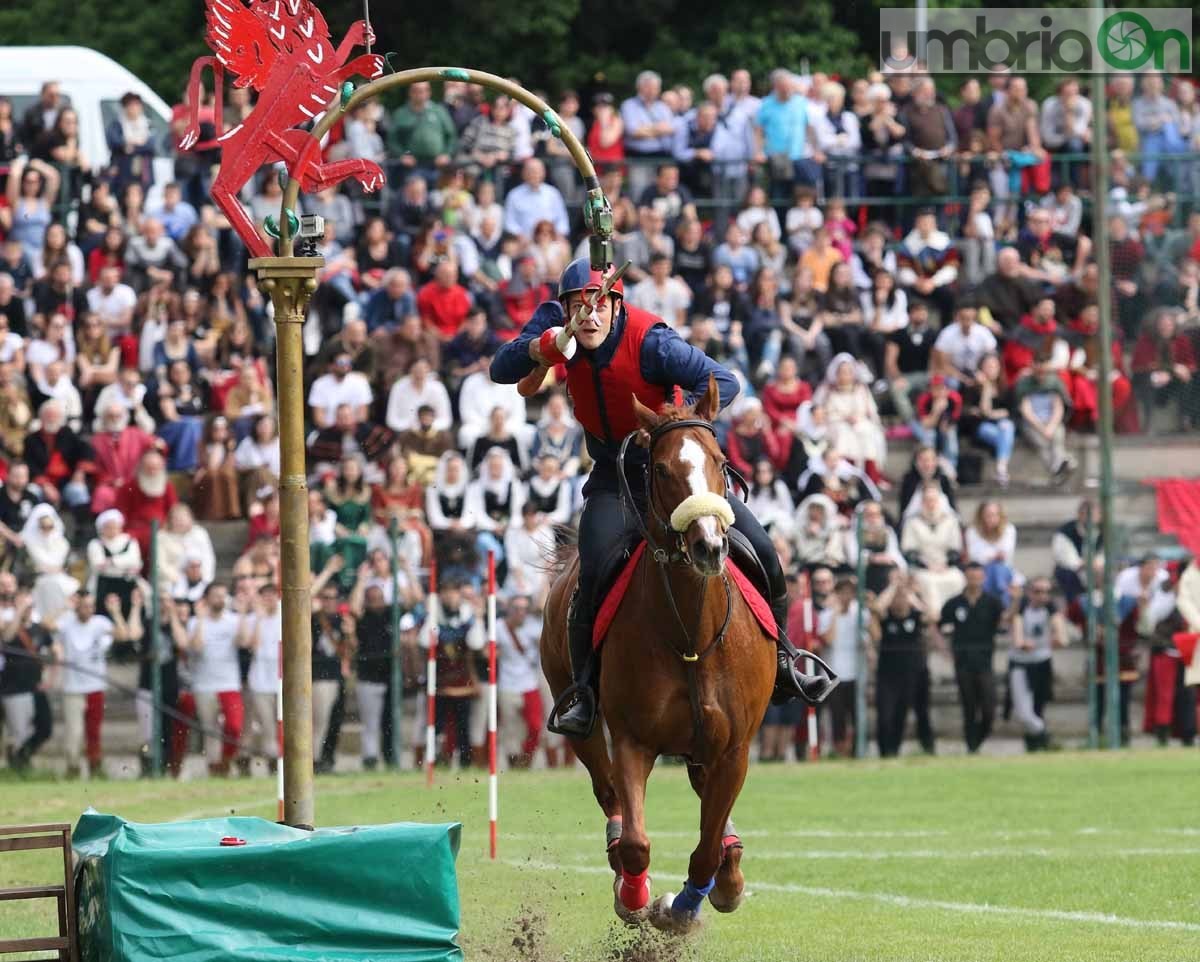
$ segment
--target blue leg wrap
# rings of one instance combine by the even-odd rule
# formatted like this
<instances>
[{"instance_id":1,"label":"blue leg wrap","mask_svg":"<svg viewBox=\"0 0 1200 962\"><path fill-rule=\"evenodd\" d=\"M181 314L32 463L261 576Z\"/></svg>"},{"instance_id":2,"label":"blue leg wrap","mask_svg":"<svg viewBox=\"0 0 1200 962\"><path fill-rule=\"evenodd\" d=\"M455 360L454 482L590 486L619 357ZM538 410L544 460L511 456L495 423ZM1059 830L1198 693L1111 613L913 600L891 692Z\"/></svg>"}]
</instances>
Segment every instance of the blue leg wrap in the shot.
<instances>
[{"instance_id":1,"label":"blue leg wrap","mask_svg":"<svg viewBox=\"0 0 1200 962\"><path fill-rule=\"evenodd\" d=\"M672 903L672 912L679 915L686 914L694 917L699 914L700 908L703 901L715 886L715 878L711 878L703 887L698 888L692 884L690 880L686 881L682 890L674 899Z\"/></svg>"}]
</instances>

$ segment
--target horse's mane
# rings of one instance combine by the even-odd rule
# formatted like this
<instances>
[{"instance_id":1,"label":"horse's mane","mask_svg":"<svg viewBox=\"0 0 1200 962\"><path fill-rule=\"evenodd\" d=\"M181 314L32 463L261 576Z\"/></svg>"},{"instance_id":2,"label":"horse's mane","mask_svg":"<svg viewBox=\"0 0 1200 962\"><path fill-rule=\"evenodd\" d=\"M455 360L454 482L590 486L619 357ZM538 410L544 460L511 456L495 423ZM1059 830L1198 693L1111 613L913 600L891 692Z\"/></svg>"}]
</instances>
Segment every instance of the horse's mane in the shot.
<instances>
[{"instance_id":1,"label":"horse's mane","mask_svg":"<svg viewBox=\"0 0 1200 962\"><path fill-rule=\"evenodd\" d=\"M674 422L696 418L695 404L679 404L665 403L657 411L662 423Z\"/></svg>"},{"instance_id":2,"label":"horse's mane","mask_svg":"<svg viewBox=\"0 0 1200 962\"><path fill-rule=\"evenodd\" d=\"M578 532L574 527L564 524L553 524L554 540L542 548L542 556L537 567L551 576L555 576L568 567L578 553Z\"/></svg>"}]
</instances>

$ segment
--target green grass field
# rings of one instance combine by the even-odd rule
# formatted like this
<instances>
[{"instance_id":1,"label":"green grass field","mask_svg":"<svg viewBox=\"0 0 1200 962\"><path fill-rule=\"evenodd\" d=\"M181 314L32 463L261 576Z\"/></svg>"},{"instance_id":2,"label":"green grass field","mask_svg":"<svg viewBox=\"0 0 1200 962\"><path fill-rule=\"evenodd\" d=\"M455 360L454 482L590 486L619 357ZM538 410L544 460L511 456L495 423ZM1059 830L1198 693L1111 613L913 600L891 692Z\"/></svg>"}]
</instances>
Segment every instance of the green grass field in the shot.
<instances>
[{"instance_id":1,"label":"green grass field","mask_svg":"<svg viewBox=\"0 0 1200 962\"><path fill-rule=\"evenodd\" d=\"M501 861L486 859L486 776L442 777L431 792L414 776L341 776L318 780L317 815L322 824L457 820L465 823L459 864L463 943L468 959L533 962L628 962L812 960L960 960L1010 962L1171 962L1200 959L1200 756L1180 750L1121 754L1071 754L1008 758L905 759L900 762L753 768L735 815L747 845L743 864L750 896L736 915L720 916L706 908L706 929L683 945L625 931L613 917L611 879L603 858L603 822L581 774L519 773L502 778ZM143 783L0 782L0 824L73 819L88 805L140 822L230 814L274 816L273 782L259 779L239 782ZM678 890L693 842L698 806L679 767L662 767L650 780L649 805L654 891ZM36 919L27 905L0 902L0 937L30 933ZM33 854L0 858L0 886L37 880Z\"/></svg>"}]
</instances>

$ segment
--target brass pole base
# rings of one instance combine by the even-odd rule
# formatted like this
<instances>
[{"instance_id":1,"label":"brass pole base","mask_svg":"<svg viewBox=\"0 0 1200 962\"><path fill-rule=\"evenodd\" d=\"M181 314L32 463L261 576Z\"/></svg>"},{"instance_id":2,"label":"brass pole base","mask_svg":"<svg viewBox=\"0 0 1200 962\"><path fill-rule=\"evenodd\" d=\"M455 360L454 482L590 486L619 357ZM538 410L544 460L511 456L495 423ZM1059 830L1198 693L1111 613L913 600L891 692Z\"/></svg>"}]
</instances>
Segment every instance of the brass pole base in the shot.
<instances>
[{"instance_id":1,"label":"brass pole base","mask_svg":"<svg viewBox=\"0 0 1200 962\"><path fill-rule=\"evenodd\" d=\"M319 257L270 257L253 259L248 263L273 301L277 331L278 420L281 456L280 507L282 589L282 656L284 735L284 824L308 828L315 824L314 776L313 767L311 593L304 426L303 361L302 330L309 301L317 286L316 274L325 262Z\"/></svg>"}]
</instances>

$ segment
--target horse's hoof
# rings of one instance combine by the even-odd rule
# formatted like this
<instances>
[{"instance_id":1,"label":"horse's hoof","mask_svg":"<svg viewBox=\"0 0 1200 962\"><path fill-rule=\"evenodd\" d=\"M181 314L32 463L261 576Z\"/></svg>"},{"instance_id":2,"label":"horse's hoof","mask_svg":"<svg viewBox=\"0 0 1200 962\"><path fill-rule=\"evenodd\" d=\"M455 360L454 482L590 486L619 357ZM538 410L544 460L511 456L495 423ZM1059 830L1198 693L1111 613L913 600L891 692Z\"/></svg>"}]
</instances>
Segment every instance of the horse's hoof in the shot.
<instances>
[{"instance_id":1,"label":"horse's hoof","mask_svg":"<svg viewBox=\"0 0 1200 962\"><path fill-rule=\"evenodd\" d=\"M686 912L680 913L674 911L672 906L675 896L671 893L666 893L658 898L651 904L649 918L651 923L655 928L673 935L684 936L693 933L701 927L702 923L698 909L694 914Z\"/></svg>"},{"instance_id":2,"label":"horse's hoof","mask_svg":"<svg viewBox=\"0 0 1200 962\"><path fill-rule=\"evenodd\" d=\"M715 887L708 897L708 901L715 911L726 914L734 912L739 908L743 901L743 894L739 893L731 900L727 901L721 898L721 893Z\"/></svg>"},{"instance_id":3,"label":"horse's hoof","mask_svg":"<svg viewBox=\"0 0 1200 962\"><path fill-rule=\"evenodd\" d=\"M619 873L614 881L614 905L615 913L622 922L629 926L641 926L650 919L651 908L649 904L640 909L632 910L625 906L621 898L621 891L622 879ZM650 881L647 877L647 889Z\"/></svg>"}]
</instances>

